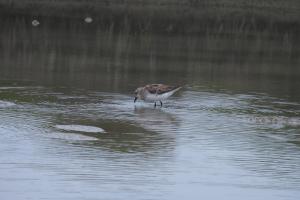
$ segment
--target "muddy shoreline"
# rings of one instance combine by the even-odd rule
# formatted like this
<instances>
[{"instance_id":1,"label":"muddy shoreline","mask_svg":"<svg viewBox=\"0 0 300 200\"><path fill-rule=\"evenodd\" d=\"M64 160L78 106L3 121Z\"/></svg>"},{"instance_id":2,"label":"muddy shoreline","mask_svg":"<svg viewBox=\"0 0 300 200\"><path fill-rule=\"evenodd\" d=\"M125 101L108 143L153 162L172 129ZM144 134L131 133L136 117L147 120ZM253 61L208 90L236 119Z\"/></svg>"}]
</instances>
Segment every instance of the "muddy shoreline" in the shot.
<instances>
[{"instance_id":1,"label":"muddy shoreline","mask_svg":"<svg viewBox=\"0 0 300 200\"><path fill-rule=\"evenodd\" d=\"M77 0L71 1L64 0L59 2L47 0L41 1L26 0L21 2L13 1L0 1L0 14L2 18L14 18L27 20L36 19L47 22L49 24L58 24L59 21L72 22L77 21L82 24L87 17L92 19L92 27L115 32L126 32L136 34L141 33L186 34L220 33L229 34L233 33L252 34L258 32L272 32L275 34L283 35L287 34L291 37L296 37L300 32L300 18L297 12L297 8L293 7L293 0L288 0L284 5L256 3L247 4L243 1L235 4L226 1L217 3L213 1L202 1L201 5L198 1L174 1L166 0L156 4L149 1L140 2L140 1L82 1Z\"/></svg>"}]
</instances>

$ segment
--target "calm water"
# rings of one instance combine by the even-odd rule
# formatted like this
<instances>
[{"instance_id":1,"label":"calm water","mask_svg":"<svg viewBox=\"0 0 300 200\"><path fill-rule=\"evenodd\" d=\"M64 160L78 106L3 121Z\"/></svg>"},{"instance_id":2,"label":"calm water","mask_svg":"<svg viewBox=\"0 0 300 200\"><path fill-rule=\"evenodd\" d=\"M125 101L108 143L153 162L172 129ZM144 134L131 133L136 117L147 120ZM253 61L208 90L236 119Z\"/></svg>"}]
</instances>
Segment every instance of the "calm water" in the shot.
<instances>
[{"instance_id":1,"label":"calm water","mask_svg":"<svg viewBox=\"0 0 300 200\"><path fill-rule=\"evenodd\" d=\"M247 37L241 33L235 36L218 33L195 36L179 36L114 34L109 31L103 31L81 22L51 23L43 20L39 27L32 27L30 19L1 19L0 54L0 199L9 199L170 199L298 199L300 192L300 94L299 45L288 34L281 36L269 33L260 33ZM152 104L140 102L134 104L132 92L137 86L158 82L184 85L183 89L165 103L163 108L154 109Z\"/></svg>"}]
</instances>

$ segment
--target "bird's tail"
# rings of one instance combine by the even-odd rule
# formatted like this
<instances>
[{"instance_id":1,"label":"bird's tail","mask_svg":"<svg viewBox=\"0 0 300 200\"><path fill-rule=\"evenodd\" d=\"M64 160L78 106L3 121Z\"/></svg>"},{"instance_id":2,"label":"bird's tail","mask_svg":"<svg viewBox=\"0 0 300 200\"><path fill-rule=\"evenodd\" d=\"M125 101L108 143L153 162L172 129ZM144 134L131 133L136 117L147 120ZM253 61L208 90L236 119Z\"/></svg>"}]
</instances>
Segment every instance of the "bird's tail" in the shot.
<instances>
[{"instance_id":1,"label":"bird's tail","mask_svg":"<svg viewBox=\"0 0 300 200\"><path fill-rule=\"evenodd\" d=\"M183 87L181 86L175 86L172 92L173 94L178 91Z\"/></svg>"}]
</instances>

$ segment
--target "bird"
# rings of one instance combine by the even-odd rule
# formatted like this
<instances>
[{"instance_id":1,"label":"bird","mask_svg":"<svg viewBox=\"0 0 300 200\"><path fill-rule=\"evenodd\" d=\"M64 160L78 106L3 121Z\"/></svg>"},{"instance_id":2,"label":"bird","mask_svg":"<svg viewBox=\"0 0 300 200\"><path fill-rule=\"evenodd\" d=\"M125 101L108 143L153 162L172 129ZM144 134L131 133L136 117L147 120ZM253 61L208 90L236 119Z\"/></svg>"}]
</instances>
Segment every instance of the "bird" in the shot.
<instances>
[{"instance_id":1,"label":"bird","mask_svg":"<svg viewBox=\"0 0 300 200\"><path fill-rule=\"evenodd\" d=\"M157 105L156 102L159 101L160 103L161 108L163 104L162 101L168 98L174 94L176 92L182 88L181 86L173 86L162 84L149 84L142 87L138 87L135 91L134 94L135 94L134 103L139 99L143 100L147 102L154 102L154 107L158 106Z\"/></svg>"}]
</instances>

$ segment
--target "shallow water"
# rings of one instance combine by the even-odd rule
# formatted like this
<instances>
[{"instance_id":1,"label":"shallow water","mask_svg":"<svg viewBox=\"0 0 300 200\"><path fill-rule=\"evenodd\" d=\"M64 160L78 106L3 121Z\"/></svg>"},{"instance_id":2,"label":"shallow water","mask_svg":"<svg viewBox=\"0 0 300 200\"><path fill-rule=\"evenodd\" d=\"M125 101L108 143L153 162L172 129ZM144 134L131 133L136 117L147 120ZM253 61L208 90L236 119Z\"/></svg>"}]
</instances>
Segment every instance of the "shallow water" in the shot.
<instances>
[{"instance_id":1,"label":"shallow water","mask_svg":"<svg viewBox=\"0 0 300 200\"><path fill-rule=\"evenodd\" d=\"M27 28L21 21L2 30L0 76L0 199L214 199L297 199L300 194L300 107L298 61L292 43L269 40L258 36L250 41L246 37L232 43L233 39L219 35L190 38L183 37L111 35L94 30L84 31L75 25L69 29L53 30L49 27ZM138 102L134 105L132 91L138 86L150 82L163 82L184 85L183 89L167 101L162 108L153 108L153 104ZM278 51L273 47L285 47ZM238 53L243 49L245 53Z\"/></svg>"}]
</instances>

